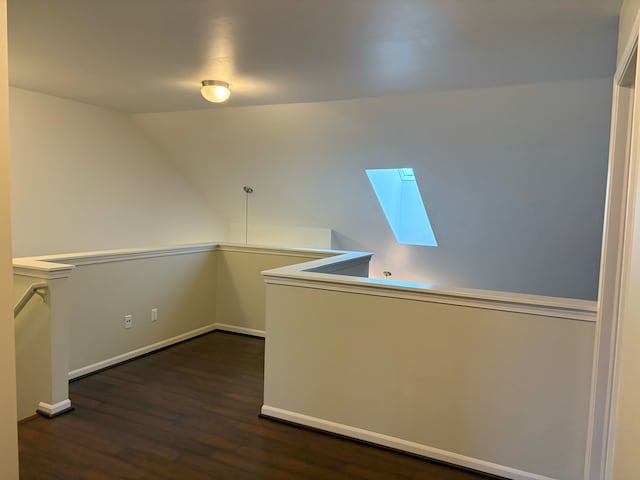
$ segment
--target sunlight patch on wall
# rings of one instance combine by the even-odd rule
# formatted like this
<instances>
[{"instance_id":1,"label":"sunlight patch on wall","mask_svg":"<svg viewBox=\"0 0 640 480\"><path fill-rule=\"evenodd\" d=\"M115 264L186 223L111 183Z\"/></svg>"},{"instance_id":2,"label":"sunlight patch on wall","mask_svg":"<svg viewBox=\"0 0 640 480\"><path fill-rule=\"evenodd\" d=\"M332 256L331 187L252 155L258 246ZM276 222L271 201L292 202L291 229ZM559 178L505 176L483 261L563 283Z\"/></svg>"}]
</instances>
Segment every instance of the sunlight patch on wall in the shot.
<instances>
[{"instance_id":1,"label":"sunlight patch on wall","mask_svg":"<svg viewBox=\"0 0 640 480\"><path fill-rule=\"evenodd\" d=\"M426 246L438 246L412 168L395 168L393 169L367 169L366 173L375 192L379 202L398 243L402 244Z\"/></svg>"}]
</instances>

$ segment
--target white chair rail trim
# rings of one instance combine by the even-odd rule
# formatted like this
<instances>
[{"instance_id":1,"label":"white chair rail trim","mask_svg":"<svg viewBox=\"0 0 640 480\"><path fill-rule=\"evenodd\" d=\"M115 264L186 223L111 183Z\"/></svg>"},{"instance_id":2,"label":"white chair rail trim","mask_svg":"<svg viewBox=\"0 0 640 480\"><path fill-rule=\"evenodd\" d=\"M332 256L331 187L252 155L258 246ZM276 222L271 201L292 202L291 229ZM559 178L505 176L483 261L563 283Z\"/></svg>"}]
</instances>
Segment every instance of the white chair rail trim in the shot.
<instances>
[{"instance_id":1,"label":"white chair rail trim","mask_svg":"<svg viewBox=\"0 0 640 480\"><path fill-rule=\"evenodd\" d=\"M368 253L351 252L329 258L265 271L263 275L266 283L272 285L281 285L386 297L459 306L528 314L590 322L596 322L597 302L584 300L481 290L451 288L425 284L330 274L315 272L322 269L329 270L331 265L341 263L343 267L351 263L355 264L372 255Z\"/></svg>"},{"instance_id":2,"label":"white chair rail trim","mask_svg":"<svg viewBox=\"0 0 640 480\"><path fill-rule=\"evenodd\" d=\"M51 264L62 264L78 266L125 261L166 256L188 254L213 251L217 244L213 243L208 243L204 244L195 244L161 247L110 250L63 254L58 254L43 256L18 258L14 259L14 273L16 265Z\"/></svg>"},{"instance_id":3,"label":"white chair rail trim","mask_svg":"<svg viewBox=\"0 0 640 480\"><path fill-rule=\"evenodd\" d=\"M87 265L166 256L218 251L225 251L289 256L315 259L311 261L262 272L266 283L353 293L488 309L591 322L596 322L597 303L592 301L481 290L451 288L432 285L322 273L338 270L368 262L373 254L364 252L349 252L330 250L282 248L228 243L201 243L185 245L52 255L37 257L16 258L13 262L15 274L38 278L48 279L68 277L75 266Z\"/></svg>"},{"instance_id":4,"label":"white chair rail trim","mask_svg":"<svg viewBox=\"0 0 640 480\"><path fill-rule=\"evenodd\" d=\"M144 248L122 249L75 253L57 254L42 256L17 258L13 259L14 273L20 274L19 269L46 271L50 272L67 269L73 266L77 266L117 262L167 256L219 251L224 251L273 255L321 259L346 253L341 251L295 248L283 248L267 246L214 242L204 243Z\"/></svg>"}]
</instances>

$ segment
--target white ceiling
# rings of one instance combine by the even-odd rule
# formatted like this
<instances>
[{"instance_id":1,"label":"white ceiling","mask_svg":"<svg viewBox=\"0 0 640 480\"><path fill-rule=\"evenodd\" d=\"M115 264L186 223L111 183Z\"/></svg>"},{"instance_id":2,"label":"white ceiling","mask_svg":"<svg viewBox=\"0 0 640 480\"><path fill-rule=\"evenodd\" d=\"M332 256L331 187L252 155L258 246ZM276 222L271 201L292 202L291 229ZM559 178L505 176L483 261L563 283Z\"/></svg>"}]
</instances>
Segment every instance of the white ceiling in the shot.
<instances>
[{"instance_id":1,"label":"white ceiling","mask_svg":"<svg viewBox=\"0 0 640 480\"><path fill-rule=\"evenodd\" d=\"M436 89L476 88L502 85L612 76L614 69L618 11L622 0L8 0L10 83L15 86L130 112L152 112L218 108L199 97L201 79L218 79L230 82L233 94L227 105L251 105L317 101L378 96Z\"/></svg>"}]
</instances>

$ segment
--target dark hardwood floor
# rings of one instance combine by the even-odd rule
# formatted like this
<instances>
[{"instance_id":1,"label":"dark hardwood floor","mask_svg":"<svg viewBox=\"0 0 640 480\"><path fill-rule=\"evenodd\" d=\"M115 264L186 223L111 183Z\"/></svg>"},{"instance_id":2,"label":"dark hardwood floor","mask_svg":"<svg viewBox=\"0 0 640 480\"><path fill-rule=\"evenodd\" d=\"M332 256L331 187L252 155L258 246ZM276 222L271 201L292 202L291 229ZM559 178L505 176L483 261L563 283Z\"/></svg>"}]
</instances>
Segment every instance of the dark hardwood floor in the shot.
<instances>
[{"instance_id":1,"label":"dark hardwood floor","mask_svg":"<svg viewBox=\"0 0 640 480\"><path fill-rule=\"evenodd\" d=\"M70 394L75 411L51 420L37 417L19 425L19 435L21 479L110 479L236 479L368 479L479 480L493 478L315 432L258 417L262 399L264 340L237 335L215 332L71 383Z\"/></svg>"}]
</instances>

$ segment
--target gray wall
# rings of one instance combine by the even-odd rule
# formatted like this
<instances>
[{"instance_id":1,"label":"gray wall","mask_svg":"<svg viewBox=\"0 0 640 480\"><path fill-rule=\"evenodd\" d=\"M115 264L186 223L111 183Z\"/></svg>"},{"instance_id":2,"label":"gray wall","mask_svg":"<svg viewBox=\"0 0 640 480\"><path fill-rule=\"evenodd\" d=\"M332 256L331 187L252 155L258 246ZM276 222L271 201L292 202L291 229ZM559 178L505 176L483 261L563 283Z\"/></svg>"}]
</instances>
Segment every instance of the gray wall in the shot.
<instances>
[{"instance_id":1,"label":"gray wall","mask_svg":"<svg viewBox=\"0 0 640 480\"><path fill-rule=\"evenodd\" d=\"M602 79L549 83L332 102L218 109L200 111L137 115L133 118L169 154L182 172L206 194L211 205L232 223L244 221L244 184L252 185L251 223L333 228L335 248L375 252L370 274L379 278L384 270L392 271L394 279L476 288L590 299L596 298L606 177L612 81ZM413 167L439 244L436 248L397 245L364 173L365 168Z\"/></svg>"}]
</instances>

